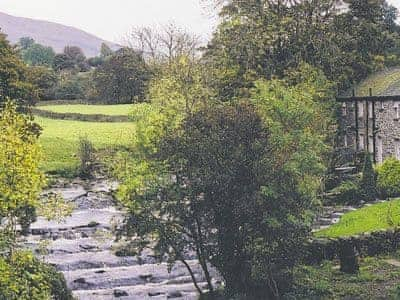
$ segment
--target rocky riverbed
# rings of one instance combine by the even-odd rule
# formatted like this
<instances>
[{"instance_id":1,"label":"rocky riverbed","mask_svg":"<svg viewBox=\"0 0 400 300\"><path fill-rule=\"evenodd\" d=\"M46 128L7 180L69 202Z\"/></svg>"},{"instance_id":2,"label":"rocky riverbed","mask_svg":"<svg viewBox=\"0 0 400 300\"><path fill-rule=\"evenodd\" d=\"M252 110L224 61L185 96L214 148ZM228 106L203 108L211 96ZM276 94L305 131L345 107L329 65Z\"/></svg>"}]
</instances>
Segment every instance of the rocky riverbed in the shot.
<instances>
[{"instance_id":1,"label":"rocky riverbed","mask_svg":"<svg viewBox=\"0 0 400 300\"><path fill-rule=\"evenodd\" d=\"M63 222L48 221L41 217L31 226L30 234L24 242L26 246L33 249L38 256L43 256L44 260L56 266L64 275L76 299L197 299L198 295L187 270L182 264L178 264L169 272L166 264L157 264L151 253L144 254L140 257L119 257L114 254L116 245L113 230L123 219L123 213L116 205L112 195L117 185L102 178L91 182L77 181L66 183L59 183L49 191L61 194L66 200L74 204L75 208L71 216L67 217ZM198 263L195 259L187 261L193 268L201 287L205 288L206 284Z\"/></svg>"}]
</instances>

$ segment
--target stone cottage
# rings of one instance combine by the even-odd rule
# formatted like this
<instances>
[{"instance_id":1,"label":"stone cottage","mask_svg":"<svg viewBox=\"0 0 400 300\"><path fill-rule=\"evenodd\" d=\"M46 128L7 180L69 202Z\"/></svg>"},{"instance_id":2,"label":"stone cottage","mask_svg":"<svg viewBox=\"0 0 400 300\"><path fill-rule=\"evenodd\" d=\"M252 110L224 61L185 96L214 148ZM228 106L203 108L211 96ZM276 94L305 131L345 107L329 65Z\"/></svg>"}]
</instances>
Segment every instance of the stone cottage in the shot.
<instances>
[{"instance_id":1,"label":"stone cottage","mask_svg":"<svg viewBox=\"0 0 400 300\"><path fill-rule=\"evenodd\" d=\"M398 96L378 96L338 98L339 106L339 131L337 143L338 148L347 152L368 151L374 159L374 162L381 163L385 159L392 156L400 160L400 95Z\"/></svg>"}]
</instances>

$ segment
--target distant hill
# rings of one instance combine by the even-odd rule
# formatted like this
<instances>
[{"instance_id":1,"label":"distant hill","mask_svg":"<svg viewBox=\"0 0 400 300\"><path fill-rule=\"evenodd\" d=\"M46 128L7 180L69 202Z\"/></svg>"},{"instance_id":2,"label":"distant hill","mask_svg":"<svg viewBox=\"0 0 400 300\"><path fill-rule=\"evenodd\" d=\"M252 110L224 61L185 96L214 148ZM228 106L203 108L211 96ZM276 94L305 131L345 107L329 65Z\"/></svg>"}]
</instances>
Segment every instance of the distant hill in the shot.
<instances>
[{"instance_id":1,"label":"distant hill","mask_svg":"<svg viewBox=\"0 0 400 300\"><path fill-rule=\"evenodd\" d=\"M392 67L376 73L374 73L354 87L357 96L369 96L369 88L372 88L372 95L400 95L400 66ZM342 95L344 96L351 96L352 90L351 89Z\"/></svg>"},{"instance_id":2,"label":"distant hill","mask_svg":"<svg viewBox=\"0 0 400 300\"><path fill-rule=\"evenodd\" d=\"M2 32L8 35L8 39L13 43L17 43L20 38L28 36L33 38L37 42L44 45L53 47L56 52L62 52L65 46L67 45L80 47L84 52L86 56L90 57L97 56L100 51L100 45L104 42L115 50L119 48L119 46L110 42L105 41L93 35L72 27L51 22L13 16L0 12L0 28Z\"/></svg>"}]
</instances>

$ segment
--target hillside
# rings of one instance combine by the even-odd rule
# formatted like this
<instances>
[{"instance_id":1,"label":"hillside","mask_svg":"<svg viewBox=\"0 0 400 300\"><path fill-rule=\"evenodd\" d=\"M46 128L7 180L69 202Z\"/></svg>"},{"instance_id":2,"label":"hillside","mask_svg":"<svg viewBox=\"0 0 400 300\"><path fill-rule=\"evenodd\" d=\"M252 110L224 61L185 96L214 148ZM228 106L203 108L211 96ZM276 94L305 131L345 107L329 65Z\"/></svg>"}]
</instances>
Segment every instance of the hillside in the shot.
<instances>
[{"instance_id":1,"label":"hillside","mask_svg":"<svg viewBox=\"0 0 400 300\"><path fill-rule=\"evenodd\" d=\"M8 35L8 39L13 43L15 43L22 37L28 36L33 38L39 43L44 45L53 47L56 52L62 52L63 48L67 45L79 46L84 52L86 56L91 57L95 56L99 54L100 46L104 42L114 49L118 49L118 45L103 40L93 35L76 28L51 22L13 16L0 12L0 27L2 32Z\"/></svg>"},{"instance_id":2,"label":"hillside","mask_svg":"<svg viewBox=\"0 0 400 300\"><path fill-rule=\"evenodd\" d=\"M359 96L365 96L369 95L369 88L372 88L373 95L400 95L400 67L392 67L379 72L373 74L364 80L355 87L356 95ZM346 92L345 96L351 96L351 90Z\"/></svg>"}]
</instances>

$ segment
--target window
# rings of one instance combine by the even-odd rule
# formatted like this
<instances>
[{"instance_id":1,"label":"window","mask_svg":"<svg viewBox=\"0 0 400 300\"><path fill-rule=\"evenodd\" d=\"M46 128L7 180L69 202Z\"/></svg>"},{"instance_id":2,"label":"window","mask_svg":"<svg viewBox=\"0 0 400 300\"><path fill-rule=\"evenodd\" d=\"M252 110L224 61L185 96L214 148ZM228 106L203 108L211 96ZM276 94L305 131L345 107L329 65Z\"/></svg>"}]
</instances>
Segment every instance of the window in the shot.
<instances>
[{"instance_id":1,"label":"window","mask_svg":"<svg viewBox=\"0 0 400 300\"><path fill-rule=\"evenodd\" d=\"M373 137L370 136L368 139L368 149L369 153L374 153Z\"/></svg>"},{"instance_id":2,"label":"window","mask_svg":"<svg viewBox=\"0 0 400 300\"><path fill-rule=\"evenodd\" d=\"M359 150L364 150L364 136L365 135L361 134L359 136Z\"/></svg>"},{"instance_id":3,"label":"window","mask_svg":"<svg viewBox=\"0 0 400 300\"><path fill-rule=\"evenodd\" d=\"M343 102L342 107L342 115L345 116L347 115L347 106L345 102Z\"/></svg>"},{"instance_id":4,"label":"window","mask_svg":"<svg viewBox=\"0 0 400 300\"><path fill-rule=\"evenodd\" d=\"M394 110L394 119L397 119L395 120L399 119L400 115L399 106L399 102L394 102L393 106Z\"/></svg>"},{"instance_id":5,"label":"window","mask_svg":"<svg viewBox=\"0 0 400 300\"><path fill-rule=\"evenodd\" d=\"M359 102L358 105L358 117L361 118L363 117L364 113L364 104L363 102Z\"/></svg>"},{"instance_id":6,"label":"window","mask_svg":"<svg viewBox=\"0 0 400 300\"><path fill-rule=\"evenodd\" d=\"M372 102L368 102L368 108L369 118L373 118L373 106Z\"/></svg>"}]
</instances>

